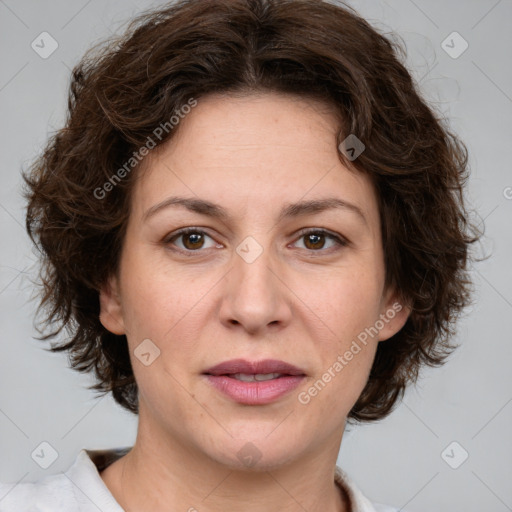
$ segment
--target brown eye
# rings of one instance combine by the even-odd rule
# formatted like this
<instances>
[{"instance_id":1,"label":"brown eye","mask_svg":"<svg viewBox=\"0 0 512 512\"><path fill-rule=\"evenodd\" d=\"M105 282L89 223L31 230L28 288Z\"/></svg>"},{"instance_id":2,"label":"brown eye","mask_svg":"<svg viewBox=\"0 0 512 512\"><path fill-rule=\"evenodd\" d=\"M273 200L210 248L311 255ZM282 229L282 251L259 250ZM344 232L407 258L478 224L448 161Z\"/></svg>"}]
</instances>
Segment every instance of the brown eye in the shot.
<instances>
[{"instance_id":1,"label":"brown eye","mask_svg":"<svg viewBox=\"0 0 512 512\"><path fill-rule=\"evenodd\" d=\"M190 233L182 234L183 244L187 249L192 250L196 249L201 248L204 243L204 237L202 233L198 232L192 232Z\"/></svg>"},{"instance_id":2,"label":"brown eye","mask_svg":"<svg viewBox=\"0 0 512 512\"><path fill-rule=\"evenodd\" d=\"M325 235L323 234L314 233L310 233L308 234L303 236L303 237L305 241L305 246L309 249L322 249L325 243Z\"/></svg>"},{"instance_id":3,"label":"brown eye","mask_svg":"<svg viewBox=\"0 0 512 512\"><path fill-rule=\"evenodd\" d=\"M181 252L203 252L199 250L213 247L216 245L214 240L210 236L200 229L187 228L171 235L164 240L164 244L174 246ZM210 246L207 245L207 239L211 239Z\"/></svg>"},{"instance_id":4,"label":"brown eye","mask_svg":"<svg viewBox=\"0 0 512 512\"><path fill-rule=\"evenodd\" d=\"M303 231L297 241L304 240L304 248L310 251L323 253L328 251L337 249L348 245L347 241L341 237L322 229ZM329 243L331 240L331 245L326 247L326 243Z\"/></svg>"}]
</instances>

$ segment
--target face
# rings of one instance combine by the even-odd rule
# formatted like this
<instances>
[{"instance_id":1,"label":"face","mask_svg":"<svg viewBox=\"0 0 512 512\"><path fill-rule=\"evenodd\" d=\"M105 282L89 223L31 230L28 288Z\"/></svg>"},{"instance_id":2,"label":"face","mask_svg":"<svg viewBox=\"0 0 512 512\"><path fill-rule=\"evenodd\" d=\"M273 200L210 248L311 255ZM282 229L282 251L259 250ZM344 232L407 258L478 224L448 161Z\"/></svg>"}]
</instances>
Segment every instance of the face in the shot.
<instances>
[{"instance_id":1,"label":"face","mask_svg":"<svg viewBox=\"0 0 512 512\"><path fill-rule=\"evenodd\" d=\"M337 453L347 415L366 384L378 343L383 342L403 326L407 315L392 290L384 289L385 272L377 199L369 178L341 164L336 143L338 124L326 105L301 98L271 93L238 98L213 95L202 98L181 123L174 139L148 156L133 189L131 211L118 272L101 291L101 322L110 331L127 336L135 377L139 388L140 422L159 443L178 443L209 459L234 468L246 464L246 451L255 465L267 468L309 456L327 448ZM212 367L234 360L245 360L246 366L229 363L216 371ZM275 366L254 364L273 359Z\"/></svg>"}]
</instances>

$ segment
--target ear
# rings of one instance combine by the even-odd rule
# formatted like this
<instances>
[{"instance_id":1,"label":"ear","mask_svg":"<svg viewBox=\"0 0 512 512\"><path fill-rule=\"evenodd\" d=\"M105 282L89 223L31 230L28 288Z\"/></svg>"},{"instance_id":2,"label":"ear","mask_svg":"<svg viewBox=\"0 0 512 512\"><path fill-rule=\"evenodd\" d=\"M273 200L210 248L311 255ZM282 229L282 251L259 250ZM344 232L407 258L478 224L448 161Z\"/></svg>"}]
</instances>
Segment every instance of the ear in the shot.
<instances>
[{"instance_id":1,"label":"ear","mask_svg":"<svg viewBox=\"0 0 512 512\"><path fill-rule=\"evenodd\" d=\"M119 291L118 281L116 276L111 276L101 288L99 293L100 307L100 321L107 330L115 334L120 335L126 334L125 329L122 311L122 306Z\"/></svg>"},{"instance_id":2,"label":"ear","mask_svg":"<svg viewBox=\"0 0 512 512\"><path fill-rule=\"evenodd\" d=\"M378 341L385 341L400 331L405 324L411 312L411 308L400 299L399 295L394 288L390 287L386 291L383 297L382 306L379 325L384 324L381 330L379 329Z\"/></svg>"}]
</instances>

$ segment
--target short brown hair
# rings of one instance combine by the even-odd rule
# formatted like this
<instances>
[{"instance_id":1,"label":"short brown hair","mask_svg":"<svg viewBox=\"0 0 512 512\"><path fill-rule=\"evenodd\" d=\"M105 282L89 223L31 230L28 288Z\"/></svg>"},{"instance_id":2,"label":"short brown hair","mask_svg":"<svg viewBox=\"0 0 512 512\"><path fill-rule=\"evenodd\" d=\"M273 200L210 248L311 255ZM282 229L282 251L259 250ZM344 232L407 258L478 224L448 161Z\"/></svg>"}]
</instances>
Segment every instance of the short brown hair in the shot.
<instances>
[{"instance_id":1,"label":"short brown hair","mask_svg":"<svg viewBox=\"0 0 512 512\"><path fill-rule=\"evenodd\" d=\"M477 230L469 223L462 192L467 176L467 147L449 130L441 116L423 100L400 57L405 55L401 45L379 33L349 7L316 0L181 0L157 11L143 13L130 24L126 33L87 53L72 72L66 125L52 136L45 150L24 175L28 204L26 224L30 237L42 252L40 310L45 309L44 326L56 325L55 329L39 339L52 338L65 328L71 338L51 351L69 351L72 367L83 372L94 371L98 382L90 387L103 393L111 391L118 404L137 414L138 392L130 361L126 337L108 332L99 321L99 289L117 269L130 206L130 195L137 167L108 190L108 201L97 192L153 135L156 127L169 120L187 102L215 92L238 94L271 91L319 99L329 104L340 117L339 143L352 133L365 144L365 151L353 162L340 151L341 162L369 176L378 194L387 284L396 286L403 301L413 310L403 328L387 341L379 344L368 382L348 418L357 421L374 421L388 415L423 365L440 366L453 349L454 320L470 300L470 282L467 270L469 244L477 240ZM170 130L157 141L159 145L171 139L176 130Z\"/></svg>"}]
</instances>

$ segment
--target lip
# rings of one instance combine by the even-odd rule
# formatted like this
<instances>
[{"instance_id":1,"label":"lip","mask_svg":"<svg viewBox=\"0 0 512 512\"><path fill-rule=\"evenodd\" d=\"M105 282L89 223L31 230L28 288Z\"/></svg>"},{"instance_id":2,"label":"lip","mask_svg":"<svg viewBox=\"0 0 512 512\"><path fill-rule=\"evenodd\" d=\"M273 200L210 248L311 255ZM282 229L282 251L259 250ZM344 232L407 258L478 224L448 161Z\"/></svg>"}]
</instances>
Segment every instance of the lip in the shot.
<instances>
[{"instance_id":1,"label":"lip","mask_svg":"<svg viewBox=\"0 0 512 512\"><path fill-rule=\"evenodd\" d=\"M252 405L265 405L275 401L287 394L298 386L306 376L305 372L299 368L283 361L270 359L259 361L247 361L242 358L223 362L203 372L208 382L216 389L237 403ZM245 382L235 379L231 375L236 373L257 374L279 373L284 375L277 378L264 381Z\"/></svg>"},{"instance_id":2,"label":"lip","mask_svg":"<svg viewBox=\"0 0 512 512\"><path fill-rule=\"evenodd\" d=\"M232 360L226 361L212 367L204 372L204 373L212 375L223 375L240 373L253 374L276 373L280 373L290 375L305 375L305 372L301 369L295 366L280 360L269 359L258 361L249 361L242 359L234 359Z\"/></svg>"}]
</instances>

